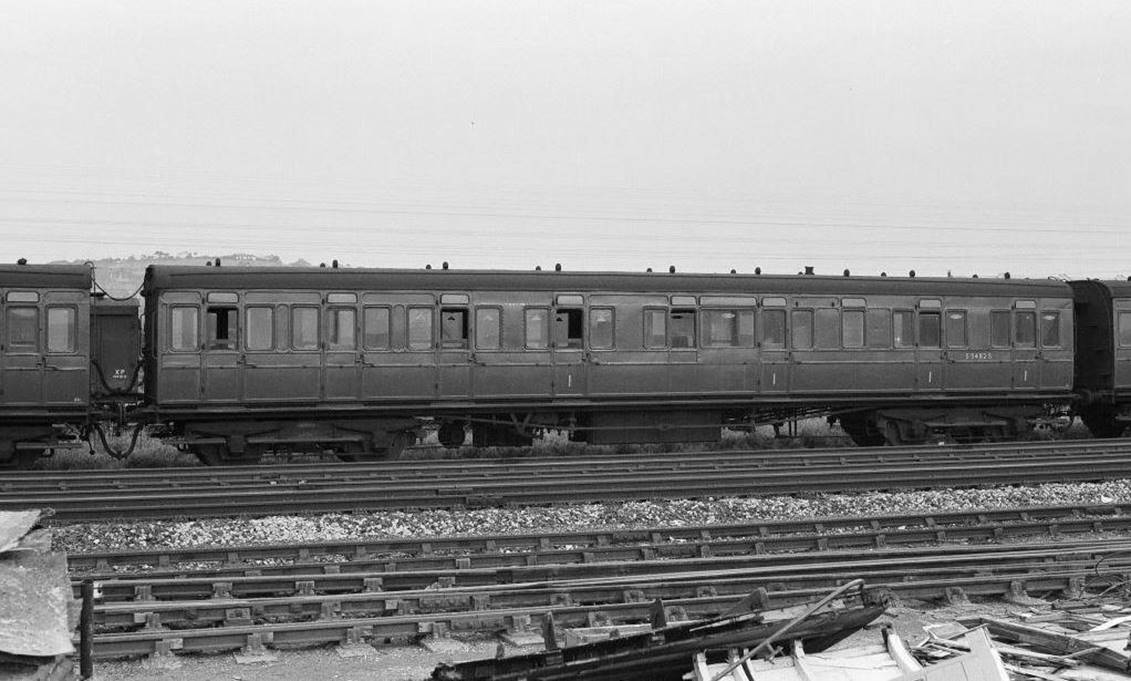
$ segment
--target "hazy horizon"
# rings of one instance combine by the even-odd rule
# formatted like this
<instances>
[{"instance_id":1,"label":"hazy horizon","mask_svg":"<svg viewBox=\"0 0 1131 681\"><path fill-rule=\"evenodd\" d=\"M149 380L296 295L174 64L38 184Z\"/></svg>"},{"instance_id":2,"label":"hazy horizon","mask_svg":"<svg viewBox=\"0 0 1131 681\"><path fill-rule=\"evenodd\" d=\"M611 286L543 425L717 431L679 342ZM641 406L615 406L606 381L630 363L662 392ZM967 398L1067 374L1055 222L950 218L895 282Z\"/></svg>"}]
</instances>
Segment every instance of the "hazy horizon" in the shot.
<instances>
[{"instance_id":1,"label":"hazy horizon","mask_svg":"<svg viewBox=\"0 0 1131 681\"><path fill-rule=\"evenodd\" d=\"M248 252L364 266L531 268L561 262L566 269L662 269L791 273L811 264L821 273L904 274L912 268L923 275L1126 276L1131 183L1131 78L1131 8L1122 3L981 2L686 2L680 3L330 2L156 2L0 2L0 261L43 261L167 251Z\"/></svg>"}]
</instances>

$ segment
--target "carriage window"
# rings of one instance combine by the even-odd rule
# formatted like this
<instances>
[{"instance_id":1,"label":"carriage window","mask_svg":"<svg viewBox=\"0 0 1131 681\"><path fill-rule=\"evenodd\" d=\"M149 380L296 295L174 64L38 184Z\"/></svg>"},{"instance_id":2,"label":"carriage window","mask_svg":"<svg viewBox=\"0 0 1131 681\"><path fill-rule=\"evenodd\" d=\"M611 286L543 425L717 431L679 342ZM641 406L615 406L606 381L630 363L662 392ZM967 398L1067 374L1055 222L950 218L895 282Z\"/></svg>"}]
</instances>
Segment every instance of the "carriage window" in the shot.
<instances>
[{"instance_id":1,"label":"carriage window","mask_svg":"<svg viewBox=\"0 0 1131 681\"><path fill-rule=\"evenodd\" d=\"M171 329L170 338L170 348L175 351L195 351L199 349L198 334L198 307L171 307L170 318Z\"/></svg>"},{"instance_id":2,"label":"carriage window","mask_svg":"<svg viewBox=\"0 0 1131 681\"><path fill-rule=\"evenodd\" d=\"M381 307L365 307L363 311L364 333L364 348L369 349L388 349L390 344L390 313L389 308Z\"/></svg>"},{"instance_id":3,"label":"carriage window","mask_svg":"<svg viewBox=\"0 0 1131 681\"><path fill-rule=\"evenodd\" d=\"M548 347L548 310L539 308L527 308L525 314L526 347L534 349L544 349Z\"/></svg>"},{"instance_id":4,"label":"carriage window","mask_svg":"<svg viewBox=\"0 0 1131 681\"><path fill-rule=\"evenodd\" d=\"M47 352L72 353L75 349L75 340L76 310L71 307L47 307Z\"/></svg>"},{"instance_id":5,"label":"carriage window","mask_svg":"<svg viewBox=\"0 0 1131 681\"><path fill-rule=\"evenodd\" d=\"M1036 341L1036 316L1034 312L1017 312L1015 319L1015 341L1017 347L1035 347Z\"/></svg>"},{"instance_id":6,"label":"carriage window","mask_svg":"<svg viewBox=\"0 0 1131 681\"><path fill-rule=\"evenodd\" d=\"M215 350L235 350L237 346L238 309L234 307L211 306L207 310L206 322L207 326L207 348Z\"/></svg>"},{"instance_id":7,"label":"carriage window","mask_svg":"<svg viewBox=\"0 0 1131 681\"><path fill-rule=\"evenodd\" d=\"M481 307L476 309L475 327L476 341L476 348L490 350L499 349L501 345L501 309L492 307Z\"/></svg>"},{"instance_id":8,"label":"carriage window","mask_svg":"<svg viewBox=\"0 0 1131 681\"><path fill-rule=\"evenodd\" d=\"M773 348L783 348L785 345L785 339L786 315L785 310L773 310L765 309L762 314L763 339L762 340L764 347Z\"/></svg>"},{"instance_id":9,"label":"carriage window","mask_svg":"<svg viewBox=\"0 0 1131 681\"><path fill-rule=\"evenodd\" d=\"M840 333L841 329L840 311L836 309L818 309L816 312L815 333L816 347L820 349L839 349L841 345Z\"/></svg>"},{"instance_id":10,"label":"carriage window","mask_svg":"<svg viewBox=\"0 0 1131 681\"><path fill-rule=\"evenodd\" d=\"M356 311L351 308L332 308L328 310L329 320L329 349L338 350L351 350L356 348Z\"/></svg>"},{"instance_id":11,"label":"carriage window","mask_svg":"<svg viewBox=\"0 0 1131 681\"><path fill-rule=\"evenodd\" d=\"M9 307L7 313L8 339L8 350L14 352L21 352L34 351L38 349L38 309L33 307Z\"/></svg>"},{"instance_id":12,"label":"carriage window","mask_svg":"<svg viewBox=\"0 0 1131 681\"><path fill-rule=\"evenodd\" d=\"M960 310L951 310L946 313L946 342L948 347L965 347L967 343L966 311Z\"/></svg>"},{"instance_id":13,"label":"carriage window","mask_svg":"<svg viewBox=\"0 0 1131 681\"><path fill-rule=\"evenodd\" d=\"M705 347L739 347L739 321L738 312L733 310L703 310L704 321Z\"/></svg>"},{"instance_id":14,"label":"carriage window","mask_svg":"<svg viewBox=\"0 0 1131 681\"><path fill-rule=\"evenodd\" d=\"M583 309L563 309L559 308L554 311L554 347L563 348L581 348L583 344Z\"/></svg>"},{"instance_id":15,"label":"carriage window","mask_svg":"<svg viewBox=\"0 0 1131 681\"><path fill-rule=\"evenodd\" d=\"M842 316L842 330L843 346L846 348L860 348L864 347L865 333L865 312L862 310L844 310Z\"/></svg>"},{"instance_id":16,"label":"carriage window","mask_svg":"<svg viewBox=\"0 0 1131 681\"><path fill-rule=\"evenodd\" d=\"M1119 345L1122 347L1131 347L1131 312L1119 312L1118 323Z\"/></svg>"},{"instance_id":17,"label":"carriage window","mask_svg":"<svg viewBox=\"0 0 1131 681\"><path fill-rule=\"evenodd\" d=\"M667 322L667 311L662 309L646 309L644 313L644 335L645 347L652 348L661 348L666 347L667 343L666 320Z\"/></svg>"},{"instance_id":18,"label":"carriage window","mask_svg":"<svg viewBox=\"0 0 1131 681\"><path fill-rule=\"evenodd\" d=\"M319 309L312 307L293 307L291 313L291 326L292 348L300 350L310 350L319 348Z\"/></svg>"},{"instance_id":19,"label":"carriage window","mask_svg":"<svg viewBox=\"0 0 1131 681\"><path fill-rule=\"evenodd\" d=\"M433 344L433 321L432 308L420 307L414 307L408 309L408 348L414 350L422 350L431 349Z\"/></svg>"},{"instance_id":20,"label":"carriage window","mask_svg":"<svg viewBox=\"0 0 1131 681\"><path fill-rule=\"evenodd\" d=\"M813 347L813 313L809 310L794 310L791 315L791 325L792 329L791 338L791 344L794 349L807 349Z\"/></svg>"},{"instance_id":21,"label":"carriage window","mask_svg":"<svg viewBox=\"0 0 1131 681\"><path fill-rule=\"evenodd\" d=\"M465 308L441 308L441 347L448 348L466 348L468 344L468 314Z\"/></svg>"},{"instance_id":22,"label":"carriage window","mask_svg":"<svg viewBox=\"0 0 1131 681\"><path fill-rule=\"evenodd\" d=\"M991 347L1000 347L1005 348L1010 347L1011 315L1009 311L991 311Z\"/></svg>"},{"instance_id":23,"label":"carriage window","mask_svg":"<svg viewBox=\"0 0 1131 681\"><path fill-rule=\"evenodd\" d=\"M246 312L246 346L248 350L271 350L274 346L274 309L270 307L247 307Z\"/></svg>"},{"instance_id":24,"label":"carriage window","mask_svg":"<svg viewBox=\"0 0 1131 681\"><path fill-rule=\"evenodd\" d=\"M1041 315L1041 342L1043 347L1058 347L1060 344L1059 331L1059 312L1043 312Z\"/></svg>"},{"instance_id":25,"label":"carriage window","mask_svg":"<svg viewBox=\"0 0 1131 681\"><path fill-rule=\"evenodd\" d=\"M909 310L897 310L893 312L893 332L894 346L898 348L914 347L915 343L914 332L914 313Z\"/></svg>"},{"instance_id":26,"label":"carriage window","mask_svg":"<svg viewBox=\"0 0 1131 681\"><path fill-rule=\"evenodd\" d=\"M614 310L610 308L592 308L590 312L590 349L611 349L614 344Z\"/></svg>"},{"instance_id":27,"label":"carriage window","mask_svg":"<svg viewBox=\"0 0 1131 681\"><path fill-rule=\"evenodd\" d=\"M672 309L669 316L670 320L670 344L672 348L690 348L695 347L695 310L689 309Z\"/></svg>"},{"instance_id":28,"label":"carriage window","mask_svg":"<svg viewBox=\"0 0 1131 681\"><path fill-rule=\"evenodd\" d=\"M940 313L936 312L925 312L921 311L919 314L919 330L918 343L919 347L923 347L936 348L941 346L941 326Z\"/></svg>"},{"instance_id":29,"label":"carriage window","mask_svg":"<svg viewBox=\"0 0 1131 681\"><path fill-rule=\"evenodd\" d=\"M891 346L892 340L892 332L891 317L889 311L885 309L868 309L866 313L866 343L868 348L887 348Z\"/></svg>"}]
</instances>

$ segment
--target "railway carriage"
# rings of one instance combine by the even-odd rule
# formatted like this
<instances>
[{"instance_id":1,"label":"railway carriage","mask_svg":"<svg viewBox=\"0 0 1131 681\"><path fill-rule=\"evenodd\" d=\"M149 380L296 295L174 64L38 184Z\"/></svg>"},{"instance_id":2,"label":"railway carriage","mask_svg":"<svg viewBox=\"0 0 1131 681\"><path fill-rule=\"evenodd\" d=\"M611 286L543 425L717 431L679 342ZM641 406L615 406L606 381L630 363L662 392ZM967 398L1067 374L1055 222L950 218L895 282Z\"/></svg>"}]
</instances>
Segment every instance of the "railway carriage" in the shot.
<instances>
[{"instance_id":1,"label":"railway carriage","mask_svg":"<svg viewBox=\"0 0 1131 681\"><path fill-rule=\"evenodd\" d=\"M1116 437L1123 433L1131 422L1131 281L1115 281L1083 280L1070 282L1075 294L1076 334L1077 347L1075 373L1075 391L1078 396L1077 411L1091 432L1098 437Z\"/></svg>"},{"instance_id":2,"label":"railway carriage","mask_svg":"<svg viewBox=\"0 0 1131 681\"><path fill-rule=\"evenodd\" d=\"M1068 403L1073 385L1073 307L1071 287L1056 281L852 277L409 270L151 267L145 276L146 389L153 417L172 424L206 461L249 459L266 450L317 445L349 457L395 453L414 436L422 418L437 421L443 444L461 444L468 428L476 444L523 444L542 429L565 429L576 439L599 443L714 440L723 426L774 422L806 414L832 414L860 444L921 442L945 433L966 440L1017 436L1051 405Z\"/></svg>"},{"instance_id":3,"label":"railway carriage","mask_svg":"<svg viewBox=\"0 0 1131 681\"><path fill-rule=\"evenodd\" d=\"M66 424L84 424L87 420L89 404L89 333L91 272L88 267L64 266L1 265L0 270L0 447L0 466L28 463L56 442L58 426Z\"/></svg>"}]
</instances>

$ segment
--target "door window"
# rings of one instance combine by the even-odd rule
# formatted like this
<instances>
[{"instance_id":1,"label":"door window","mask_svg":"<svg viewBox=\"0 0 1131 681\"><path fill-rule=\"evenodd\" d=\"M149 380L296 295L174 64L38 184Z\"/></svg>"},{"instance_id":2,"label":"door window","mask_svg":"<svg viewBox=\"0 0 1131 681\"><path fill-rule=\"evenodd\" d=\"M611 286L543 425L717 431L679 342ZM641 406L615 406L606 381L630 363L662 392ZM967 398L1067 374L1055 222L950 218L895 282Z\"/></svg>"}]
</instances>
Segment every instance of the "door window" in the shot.
<instances>
[{"instance_id":1,"label":"door window","mask_svg":"<svg viewBox=\"0 0 1131 681\"><path fill-rule=\"evenodd\" d=\"M672 309L670 313L670 347L675 348L690 348L695 347L695 309Z\"/></svg>"},{"instance_id":2,"label":"door window","mask_svg":"<svg viewBox=\"0 0 1131 681\"><path fill-rule=\"evenodd\" d=\"M1011 344L1011 315L1009 311L1000 310L991 312L991 347L1002 348L1008 348Z\"/></svg>"},{"instance_id":3,"label":"door window","mask_svg":"<svg viewBox=\"0 0 1131 681\"><path fill-rule=\"evenodd\" d=\"M1059 320L1059 313L1054 311L1046 311L1041 314L1041 342L1043 347L1060 347Z\"/></svg>"},{"instance_id":4,"label":"door window","mask_svg":"<svg viewBox=\"0 0 1131 681\"><path fill-rule=\"evenodd\" d=\"M389 348L390 342L390 313L389 308L381 307L365 307L364 312L364 348L369 349L383 350Z\"/></svg>"},{"instance_id":5,"label":"door window","mask_svg":"<svg viewBox=\"0 0 1131 681\"><path fill-rule=\"evenodd\" d=\"M1025 312L1017 312L1015 316L1015 341L1016 347L1024 347L1031 348L1036 346L1036 313L1027 311Z\"/></svg>"},{"instance_id":6,"label":"door window","mask_svg":"<svg viewBox=\"0 0 1131 681\"><path fill-rule=\"evenodd\" d=\"M234 307L220 306L210 306L207 310L206 322L207 326L207 348L213 350L235 350L237 346L238 309Z\"/></svg>"},{"instance_id":7,"label":"door window","mask_svg":"<svg viewBox=\"0 0 1131 681\"><path fill-rule=\"evenodd\" d=\"M786 335L786 314L785 310L775 309L767 309L762 311L762 319L763 335L762 342L764 347L771 348L784 348Z\"/></svg>"},{"instance_id":8,"label":"door window","mask_svg":"<svg viewBox=\"0 0 1131 681\"><path fill-rule=\"evenodd\" d=\"M328 310L329 320L329 334L328 345L330 350L356 350L356 311L351 308L332 308Z\"/></svg>"},{"instance_id":9,"label":"door window","mask_svg":"<svg viewBox=\"0 0 1131 681\"><path fill-rule=\"evenodd\" d=\"M548 310L540 308L529 308L525 310L525 321L526 347L533 349L543 349L547 348L549 343L548 332Z\"/></svg>"},{"instance_id":10,"label":"door window","mask_svg":"<svg viewBox=\"0 0 1131 681\"><path fill-rule=\"evenodd\" d=\"M554 339L554 348L581 348L583 344L583 309L569 309L557 308L554 313L554 323L553 327Z\"/></svg>"},{"instance_id":11,"label":"door window","mask_svg":"<svg viewBox=\"0 0 1131 681\"><path fill-rule=\"evenodd\" d=\"M666 329L667 315L667 311L662 309L646 309L644 312L644 331L645 347L650 348L663 348L667 346L667 333Z\"/></svg>"},{"instance_id":12,"label":"door window","mask_svg":"<svg viewBox=\"0 0 1131 681\"><path fill-rule=\"evenodd\" d=\"M811 310L794 310L791 314L791 345L793 349L810 349L813 345L813 314Z\"/></svg>"},{"instance_id":13,"label":"door window","mask_svg":"<svg viewBox=\"0 0 1131 681\"><path fill-rule=\"evenodd\" d=\"M941 330L940 313L936 312L927 312L921 311L919 314L919 330L918 343L919 347L933 348L937 348L941 346Z\"/></svg>"},{"instance_id":14,"label":"door window","mask_svg":"<svg viewBox=\"0 0 1131 681\"><path fill-rule=\"evenodd\" d=\"M76 321L76 310L72 307L52 307L47 308L47 351L53 353L69 353L75 351Z\"/></svg>"}]
</instances>

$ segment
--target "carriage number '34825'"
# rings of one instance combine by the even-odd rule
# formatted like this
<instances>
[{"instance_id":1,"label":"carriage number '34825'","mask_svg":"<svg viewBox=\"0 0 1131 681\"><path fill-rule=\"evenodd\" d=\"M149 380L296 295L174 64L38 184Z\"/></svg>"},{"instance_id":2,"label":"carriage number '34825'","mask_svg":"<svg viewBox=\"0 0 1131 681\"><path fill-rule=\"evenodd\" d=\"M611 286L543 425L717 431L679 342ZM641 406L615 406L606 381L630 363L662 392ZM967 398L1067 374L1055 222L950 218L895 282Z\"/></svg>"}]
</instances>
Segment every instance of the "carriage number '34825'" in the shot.
<instances>
[{"instance_id":1,"label":"carriage number '34825'","mask_svg":"<svg viewBox=\"0 0 1131 681\"><path fill-rule=\"evenodd\" d=\"M964 352L964 360L972 360L979 361L992 360L993 356L991 352Z\"/></svg>"}]
</instances>

